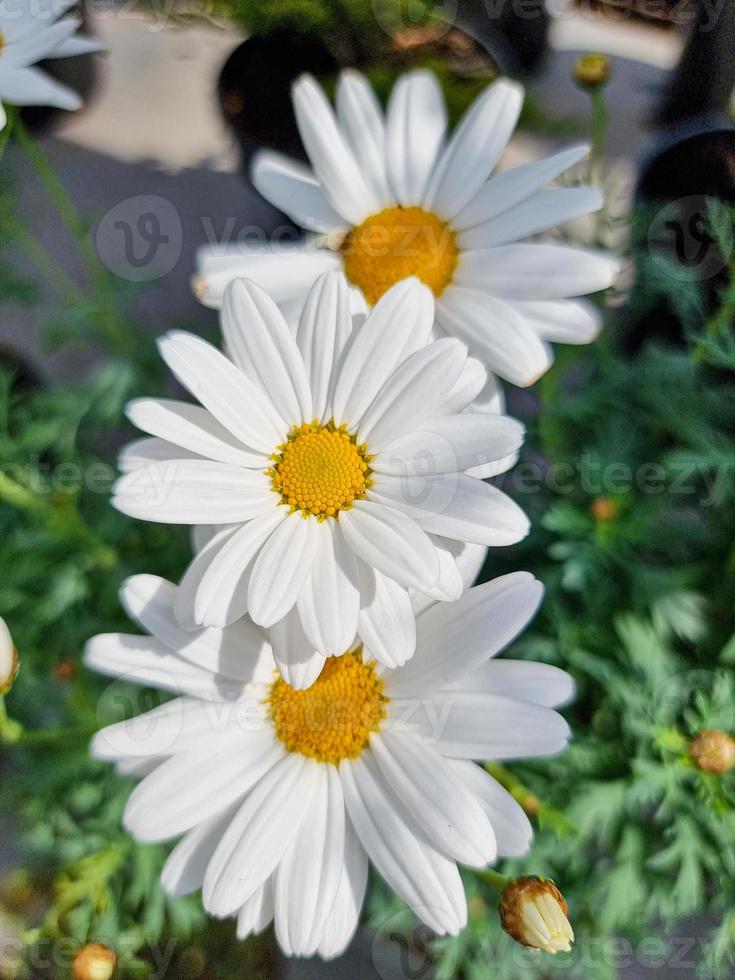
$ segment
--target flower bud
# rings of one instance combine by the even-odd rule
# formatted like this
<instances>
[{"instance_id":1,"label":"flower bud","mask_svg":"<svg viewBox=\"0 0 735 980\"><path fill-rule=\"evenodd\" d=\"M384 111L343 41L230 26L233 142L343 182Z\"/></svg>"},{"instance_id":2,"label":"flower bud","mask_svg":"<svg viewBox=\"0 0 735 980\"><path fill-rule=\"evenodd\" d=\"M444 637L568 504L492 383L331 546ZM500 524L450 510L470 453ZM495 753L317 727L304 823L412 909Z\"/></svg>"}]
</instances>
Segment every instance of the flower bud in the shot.
<instances>
[{"instance_id":1,"label":"flower bud","mask_svg":"<svg viewBox=\"0 0 735 980\"><path fill-rule=\"evenodd\" d=\"M725 732L714 729L703 729L692 741L689 748L690 756L695 766L703 772L721 775L726 773L735 768L735 739Z\"/></svg>"},{"instance_id":2,"label":"flower bud","mask_svg":"<svg viewBox=\"0 0 735 980\"><path fill-rule=\"evenodd\" d=\"M533 876L523 876L509 882L503 890L500 903L501 924L504 930L520 944L534 950L555 954L559 952L570 952L575 936L567 916L568 909L564 898L551 880Z\"/></svg>"},{"instance_id":3,"label":"flower bud","mask_svg":"<svg viewBox=\"0 0 735 980\"><path fill-rule=\"evenodd\" d=\"M609 497L598 497L592 503L590 509L595 520L601 523L611 522L617 516L618 510L618 505L616 501Z\"/></svg>"},{"instance_id":4,"label":"flower bud","mask_svg":"<svg viewBox=\"0 0 735 980\"><path fill-rule=\"evenodd\" d=\"M11 689L19 668L19 662L17 652L12 640L10 632L4 620L0 616L0 695L7 694Z\"/></svg>"},{"instance_id":5,"label":"flower bud","mask_svg":"<svg viewBox=\"0 0 735 980\"><path fill-rule=\"evenodd\" d=\"M116 964L116 954L106 946L100 943L90 943L78 951L74 959L72 971L73 980L110 980L114 973Z\"/></svg>"},{"instance_id":6,"label":"flower bud","mask_svg":"<svg viewBox=\"0 0 735 980\"><path fill-rule=\"evenodd\" d=\"M580 88L591 90L604 87L609 80L611 73L611 65L609 60L605 55L592 53L580 57L575 63L573 79Z\"/></svg>"}]
</instances>

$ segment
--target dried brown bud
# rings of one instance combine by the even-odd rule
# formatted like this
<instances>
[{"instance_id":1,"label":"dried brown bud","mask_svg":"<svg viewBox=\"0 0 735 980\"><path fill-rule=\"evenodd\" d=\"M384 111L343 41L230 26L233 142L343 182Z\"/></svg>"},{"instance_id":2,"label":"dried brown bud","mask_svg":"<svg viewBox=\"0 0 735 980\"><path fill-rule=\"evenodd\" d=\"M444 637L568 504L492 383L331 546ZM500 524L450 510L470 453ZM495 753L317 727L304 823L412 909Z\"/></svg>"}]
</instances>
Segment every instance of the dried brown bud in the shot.
<instances>
[{"instance_id":1,"label":"dried brown bud","mask_svg":"<svg viewBox=\"0 0 735 980\"><path fill-rule=\"evenodd\" d=\"M574 933L567 917L568 909L564 898L551 880L534 876L523 876L508 882L502 894L500 904L501 925L512 938L525 947L553 954L571 951L571 945L574 941Z\"/></svg>"},{"instance_id":2,"label":"dried brown bud","mask_svg":"<svg viewBox=\"0 0 735 980\"><path fill-rule=\"evenodd\" d=\"M78 951L73 962L72 972L73 980L110 980L114 973L116 964L116 954L106 946L100 943L90 943Z\"/></svg>"},{"instance_id":3,"label":"dried brown bud","mask_svg":"<svg viewBox=\"0 0 735 980\"><path fill-rule=\"evenodd\" d=\"M594 89L602 87L607 84L611 75L611 65L609 59L601 54L590 53L581 57L575 63L573 79L578 86L585 89Z\"/></svg>"},{"instance_id":4,"label":"dried brown bud","mask_svg":"<svg viewBox=\"0 0 735 980\"><path fill-rule=\"evenodd\" d=\"M618 515L618 505L616 501L609 497L600 497L593 501L590 508L592 514L597 521L602 523L611 521Z\"/></svg>"},{"instance_id":5,"label":"dried brown bud","mask_svg":"<svg viewBox=\"0 0 735 980\"><path fill-rule=\"evenodd\" d=\"M77 662L70 658L64 658L59 660L54 669L54 674L59 681L68 682L76 679L79 673L79 666Z\"/></svg>"},{"instance_id":6,"label":"dried brown bud","mask_svg":"<svg viewBox=\"0 0 735 980\"><path fill-rule=\"evenodd\" d=\"M689 748L690 756L696 767L704 772L721 775L735 768L735 739L725 732L714 729L703 729L692 741Z\"/></svg>"}]
</instances>

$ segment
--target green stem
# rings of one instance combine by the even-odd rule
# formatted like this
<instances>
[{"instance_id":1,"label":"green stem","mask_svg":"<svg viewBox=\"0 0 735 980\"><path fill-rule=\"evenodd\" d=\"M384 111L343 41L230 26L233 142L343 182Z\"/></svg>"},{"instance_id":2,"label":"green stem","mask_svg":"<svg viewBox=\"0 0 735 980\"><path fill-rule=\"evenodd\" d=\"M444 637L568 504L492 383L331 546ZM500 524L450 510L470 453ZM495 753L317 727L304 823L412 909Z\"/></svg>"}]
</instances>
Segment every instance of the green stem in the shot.
<instances>
[{"instance_id":1,"label":"green stem","mask_svg":"<svg viewBox=\"0 0 735 980\"><path fill-rule=\"evenodd\" d=\"M541 800L502 764L494 762L487 762L484 767L486 771L504 787L529 816L537 817L539 821L546 821L554 826L558 833L578 833L577 829L566 817L562 812Z\"/></svg>"},{"instance_id":2,"label":"green stem","mask_svg":"<svg viewBox=\"0 0 735 980\"><path fill-rule=\"evenodd\" d=\"M510 879L503 875L493 869L485 869L476 873L486 883L493 887L502 895L503 892Z\"/></svg>"},{"instance_id":3,"label":"green stem","mask_svg":"<svg viewBox=\"0 0 735 980\"><path fill-rule=\"evenodd\" d=\"M32 236L21 222L9 215L3 219L3 227L32 261L43 275L52 283L58 292L72 302L87 305L88 299L79 287L63 269L48 249L37 239Z\"/></svg>"},{"instance_id":4,"label":"green stem","mask_svg":"<svg viewBox=\"0 0 735 980\"><path fill-rule=\"evenodd\" d=\"M100 317L96 325L102 338L113 350L123 353L130 353L135 349L136 339L117 307L110 277L100 261L88 229L46 155L28 131L20 117L16 116L14 124L14 135L18 145L32 166L64 225L75 243L95 294L95 298L100 309Z\"/></svg>"},{"instance_id":5,"label":"green stem","mask_svg":"<svg viewBox=\"0 0 735 980\"><path fill-rule=\"evenodd\" d=\"M591 173L593 182L599 185L602 183L607 139L608 121L608 111L604 88L600 86L591 90L590 96L592 111L592 136L591 159Z\"/></svg>"}]
</instances>

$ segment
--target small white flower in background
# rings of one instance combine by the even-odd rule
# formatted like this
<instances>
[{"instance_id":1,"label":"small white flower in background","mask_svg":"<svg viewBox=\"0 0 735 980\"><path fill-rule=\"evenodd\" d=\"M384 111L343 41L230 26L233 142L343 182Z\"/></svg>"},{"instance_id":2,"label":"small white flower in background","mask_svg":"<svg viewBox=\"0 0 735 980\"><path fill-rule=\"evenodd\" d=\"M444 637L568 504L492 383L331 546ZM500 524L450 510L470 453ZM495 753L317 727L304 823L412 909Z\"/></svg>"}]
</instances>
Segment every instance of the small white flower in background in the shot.
<instances>
[{"instance_id":1,"label":"small white flower in background","mask_svg":"<svg viewBox=\"0 0 735 980\"><path fill-rule=\"evenodd\" d=\"M385 117L369 84L362 75L350 70L340 76L335 114L320 88L311 77L302 77L294 87L294 104L301 135L313 170L267 150L256 158L251 179L262 194L306 230L329 236L333 249L315 247L314 240L292 245L206 246L200 252L196 292L206 305L219 307L227 281L243 275L265 286L290 318L298 315L311 282L326 269L342 267L356 292L374 304L390 286L408 275L417 275L436 294L436 320L440 330L463 340L490 371L522 387L531 384L550 366L553 356L549 342L588 343L599 330L599 315L589 302L573 299L611 286L620 264L602 253L550 243L526 243L526 239L602 207L601 192L591 187L551 188L547 186L586 155L585 146L490 177L514 130L522 104L522 88L506 80L495 81L476 99L448 142L446 109L440 87L432 74L419 70L403 76L394 87Z\"/></svg>"},{"instance_id":2,"label":"small white flower in background","mask_svg":"<svg viewBox=\"0 0 735 980\"><path fill-rule=\"evenodd\" d=\"M18 672L19 664L17 652L5 620L0 617L0 695L8 693Z\"/></svg>"},{"instance_id":3,"label":"small white flower in background","mask_svg":"<svg viewBox=\"0 0 735 980\"><path fill-rule=\"evenodd\" d=\"M321 654L312 667L350 648L360 627L376 635L370 652L392 668L413 654L410 588L437 599L456 600L465 587L455 557L463 544L498 546L518 542L529 531L526 516L508 496L479 478L507 469L523 439L523 426L506 416L464 411L486 383L486 372L457 339L430 340L434 305L430 290L412 277L391 288L353 331L346 280L339 272L321 276L310 293L295 338L274 302L255 284L235 279L226 291L221 325L230 359L199 337L175 331L162 339L160 349L167 366L204 407L171 400L140 399L128 406L131 421L154 438L136 441L120 456L123 475L115 486L113 504L129 516L168 523L219 525L218 531L194 559L182 581L178 610L183 625L224 627L248 613L259 626L297 630L299 642L285 645Z\"/></svg>"},{"instance_id":4,"label":"small white flower in background","mask_svg":"<svg viewBox=\"0 0 735 980\"><path fill-rule=\"evenodd\" d=\"M532 576L521 571L468 590L455 604L433 603L418 615L418 654L404 667L390 671L363 657L359 646L329 661L317 682L306 691L296 691L279 676L265 635L246 618L223 630L183 631L176 621L177 587L154 576L135 576L124 584L121 595L128 612L153 636L110 634L93 637L84 653L87 666L101 673L176 693L179 697L144 715L110 726L94 736L92 754L115 762L119 771L144 778L128 800L124 826L141 842L163 841L184 834L163 868L162 881L168 894L183 895L203 888L204 907L217 918L237 915L240 938L262 930L274 918L278 941L287 954L335 956L344 950L356 928L366 888L368 861L426 924L439 934L457 934L467 923L467 904L456 862L475 867L527 852L533 831L523 810L473 759L508 759L552 755L565 748L568 726L554 708L569 701L574 691L570 675L549 665L492 658L522 630L538 608L543 588Z\"/></svg>"},{"instance_id":5,"label":"small white flower in background","mask_svg":"<svg viewBox=\"0 0 735 980\"><path fill-rule=\"evenodd\" d=\"M33 66L45 59L73 57L102 50L102 45L95 41L76 34L81 22L77 17L59 17L76 4L77 0L0 0L0 129L5 128L6 114L2 104L20 106L51 106L73 111L81 106L81 99L74 91Z\"/></svg>"}]
</instances>

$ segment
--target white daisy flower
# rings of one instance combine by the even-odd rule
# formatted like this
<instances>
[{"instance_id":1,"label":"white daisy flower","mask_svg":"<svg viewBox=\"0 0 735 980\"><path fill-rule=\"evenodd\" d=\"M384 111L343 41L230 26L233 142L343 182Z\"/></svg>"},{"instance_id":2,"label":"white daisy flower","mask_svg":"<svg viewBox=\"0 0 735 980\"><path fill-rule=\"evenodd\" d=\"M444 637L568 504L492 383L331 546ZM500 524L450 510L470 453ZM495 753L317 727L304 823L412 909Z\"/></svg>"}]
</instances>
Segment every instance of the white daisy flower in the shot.
<instances>
[{"instance_id":1,"label":"white daisy flower","mask_svg":"<svg viewBox=\"0 0 735 980\"><path fill-rule=\"evenodd\" d=\"M587 155L583 146L490 177L513 132L522 104L522 88L504 79L491 84L473 103L448 142L446 109L440 88L432 73L417 70L401 77L393 90L385 117L367 80L349 70L339 77L335 115L320 87L309 77L302 77L294 86L294 107L311 169L270 151L259 153L251 176L258 191L305 229L323 237L298 243L251 246L207 246L200 251L195 289L205 305L220 307L226 282L243 275L266 287L290 317L299 312L310 284L323 270L342 268L356 291L374 304L389 287L410 274L419 277L436 294L436 321L441 330L464 341L490 371L518 385L530 385L552 364L550 341L587 344L599 330L599 315L589 302L573 299L611 286L619 262L594 251L526 239L602 207L601 193L592 187L548 188L548 184Z\"/></svg>"},{"instance_id":2,"label":"white daisy flower","mask_svg":"<svg viewBox=\"0 0 735 980\"><path fill-rule=\"evenodd\" d=\"M5 128L6 116L2 103L18 106L40 105L72 110L79 108L82 102L76 92L32 66L45 59L72 57L101 50L103 46L95 41L76 34L81 22L77 17L59 17L70 8L76 6L77 0L48 0L44 3L36 0L0 0L0 129Z\"/></svg>"},{"instance_id":3,"label":"white daisy flower","mask_svg":"<svg viewBox=\"0 0 735 980\"><path fill-rule=\"evenodd\" d=\"M129 612L151 636L103 635L92 638L85 652L86 665L102 673L179 695L155 710L104 729L93 740L93 755L115 762L120 772L144 778L129 798L123 824L141 842L165 841L184 834L166 862L161 879L168 894L183 895L202 888L204 907L217 918L237 915L240 938L261 930L274 918L277 938L286 954L336 956L345 949L356 927L365 892L369 860L398 895L437 934L457 934L467 922L467 905L456 862L477 868L527 851L533 833L524 811L473 759L512 759L555 754L564 748L569 734L565 721L553 708L569 701L574 690L570 676L554 666L493 658L529 621L541 600L542 586L528 573L514 573L468 590L458 602L433 604L418 615L419 651L407 666L390 672L362 656L359 647L330 661L317 682L306 691L296 691L278 675L264 634L246 618L223 630L183 631L175 621L176 586L154 576L135 576L122 587L122 599Z\"/></svg>"},{"instance_id":4,"label":"white daisy flower","mask_svg":"<svg viewBox=\"0 0 735 980\"><path fill-rule=\"evenodd\" d=\"M262 627L276 627L293 610L308 643L325 658L350 648L361 622L372 622L386 649L392 628L410 617L409 588L435 598L456 599L463 589L454 542L496 547L523 539L529 524L521 509L501 491L477 478L509 465L524 436L521 424L504 416L463 411L485 384L485 371L457 339L430 340L434 305L430 291L415 279L404 280L384 295L361 326L354 331L344 276L334 273L320 278L309 296L295 338L274 302L255 284L236 279L227 289L221 321L229 358L196 336L170 332L159 344L164 361L203 407L170 400L140 399L127 408L133 423L154 437L133 443L124 452L112 503L129 516L169 523L220 525L215 535L192 562L183 581L180 614L184 624L223 627L247 613ZM407 645L398 651L402 662L414 652L406 630Z\"/></svg>"}]
</instances>

